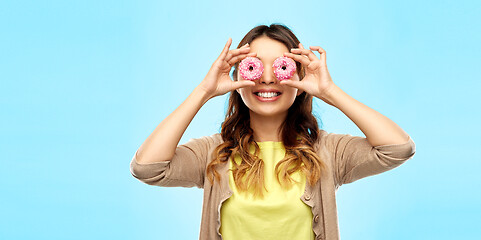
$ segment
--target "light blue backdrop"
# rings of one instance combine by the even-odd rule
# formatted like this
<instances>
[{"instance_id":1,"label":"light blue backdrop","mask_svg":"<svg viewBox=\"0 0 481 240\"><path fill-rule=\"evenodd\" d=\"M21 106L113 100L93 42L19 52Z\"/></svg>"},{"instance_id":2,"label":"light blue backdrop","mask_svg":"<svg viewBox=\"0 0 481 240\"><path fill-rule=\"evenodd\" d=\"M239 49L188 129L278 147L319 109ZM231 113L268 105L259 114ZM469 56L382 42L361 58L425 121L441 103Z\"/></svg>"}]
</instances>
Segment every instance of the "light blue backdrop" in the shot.
<instances>
[{"instance_id":1,"label":"light blue backdrop","mask_svg":"<svg viewBox=\"0 0 481 240\"><path fill-rule=\"evenodd\" d=\"M0 2L0 137L1 166L0 189L0 239L198 239L203 191L196 188L160 188L141 183L130 174L129 165L135 151L159 123L175 109L202 80L230 36L235 47L248 31L259 24L283 23L291 28L305 46L318 45L327 50L327 63L334 82L350 95L393 120L411 135L416 144L416 156L397 169L342 186L337 195L341 239L473 239L480 236L481 205L480 176L480 83L481 3L476 1L239 1L232 3L217 1L17 1ZM223 119L227 94L211 100L199 111L180 142L218 132ZM327 131L363 136L362 132L338 109L316 100L315 110Z\"/></svg>"}]
</instances>

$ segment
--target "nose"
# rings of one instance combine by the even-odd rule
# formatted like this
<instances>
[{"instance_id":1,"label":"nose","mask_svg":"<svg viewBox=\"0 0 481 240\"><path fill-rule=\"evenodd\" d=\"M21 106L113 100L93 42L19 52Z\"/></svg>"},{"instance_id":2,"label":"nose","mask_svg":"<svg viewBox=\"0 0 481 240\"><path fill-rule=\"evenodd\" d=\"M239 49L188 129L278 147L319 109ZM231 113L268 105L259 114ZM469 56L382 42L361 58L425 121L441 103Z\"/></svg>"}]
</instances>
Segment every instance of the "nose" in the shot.
<instances>
[{"instance_id":1,"label":"nose","mask_svg":"<svg viewBox=\"0 0 481 240\"><path fill-rule=\"evenodd\" d=\"M277 79L274 74L273 71L272 67L264 67L264 71L260 79L260 83L267 84L275 83L277 80Z\"/></svg>"}]
</instances>

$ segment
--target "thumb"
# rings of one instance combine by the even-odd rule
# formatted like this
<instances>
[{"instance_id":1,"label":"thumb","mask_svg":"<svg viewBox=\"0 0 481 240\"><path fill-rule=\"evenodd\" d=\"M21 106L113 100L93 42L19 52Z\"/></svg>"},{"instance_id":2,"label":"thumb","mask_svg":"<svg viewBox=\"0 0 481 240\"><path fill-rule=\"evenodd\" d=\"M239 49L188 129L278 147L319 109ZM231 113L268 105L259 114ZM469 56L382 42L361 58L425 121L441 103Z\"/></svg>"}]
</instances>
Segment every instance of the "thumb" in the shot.
<instances>
[{"instance_id":1,"label":"thumb","mask_svg":"<svg viewBox=\"0 0 481 240\"><path fill-rule=\"evenodd\" d=\"M296 88L300 90L304 90L303 83L300 81L284 80L280 81L281 86L282 85L286 85L287 86Z\"/></svg>"},{"instance_id":2,"label":"thumb","mask_svg":"<svg viewBox=\"0 0 481 240\"><path fill-rule=\"evenodd\" d=\"M255 83L253 81L247 80L239 80L237 81L233 81L232 83L233 89L231 90L239 89L237 88L251 87L255 86Z\"/></svg>"},{"instance_id":3,"label":"thumb","mask_svg":"<svg viewBox=\"0 0 481 240\"><path fill-rule=\"evenodd\" d=\"M223 50L219 56L217 60L221 60L225 59L226 55L227 56L230 46L232 42L232 40L229 36L229 38L223 49Z\"/></svg>"}]
</instances>

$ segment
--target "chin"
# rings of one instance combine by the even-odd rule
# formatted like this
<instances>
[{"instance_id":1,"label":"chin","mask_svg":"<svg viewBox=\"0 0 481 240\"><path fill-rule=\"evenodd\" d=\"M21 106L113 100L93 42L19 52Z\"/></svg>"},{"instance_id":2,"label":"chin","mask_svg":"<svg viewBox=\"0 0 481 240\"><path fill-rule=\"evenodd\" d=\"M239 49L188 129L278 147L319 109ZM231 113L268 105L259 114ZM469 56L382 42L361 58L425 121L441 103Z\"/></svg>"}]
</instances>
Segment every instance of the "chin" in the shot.
<instances>
[{"instance_id":1,"label":"chin","mask_svg":"<svg viewBox=\"0 0 481 240\"><path fill-rule=\"evenodd\" d=\"M283 111L284 110L274 109L259 109L259 108L252 110L250 107L250 112L251 116L253 114L260 116L267 117L275 117L286 114L287 113L287 109Z\"/></svg>"}]
</instances>

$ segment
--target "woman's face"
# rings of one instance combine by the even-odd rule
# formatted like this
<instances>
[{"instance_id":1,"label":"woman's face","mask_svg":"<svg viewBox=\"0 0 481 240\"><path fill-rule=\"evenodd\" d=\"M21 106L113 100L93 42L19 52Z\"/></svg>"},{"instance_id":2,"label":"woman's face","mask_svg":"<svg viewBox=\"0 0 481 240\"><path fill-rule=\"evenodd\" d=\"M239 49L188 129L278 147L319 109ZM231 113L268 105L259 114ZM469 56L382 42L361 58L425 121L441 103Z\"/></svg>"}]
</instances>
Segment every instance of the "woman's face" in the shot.
<instances>
[{"instance_id":1,"label":"woman's face","mask_svg":"<svg viewBox=\"0 0 481 240\"><path fill-rule=\"evenodd\" d=\"M264 116L272 116L285 117L289 108L295 100L296 96L300 95L302 92L295 88L281 85L276 77L272 66L275 60L279 57L283 57L283 53L290 51L283 43L265 36L261 36L252 41L250 45L251 51L257 53L256 57L262 61L264 69L262 76L258 79L254 80L256 86L241 88L236 90L240 95L246 105L250 110L251 118L253 114ZM280 92L281 94L277 97L269 99L262 98L256 95L257 92L270 89L273 92ZM290 80L299 81L299 77L296 70L296 72ZM243 80L238 70L236 79Z\"/></svg>"}]
</instances>

